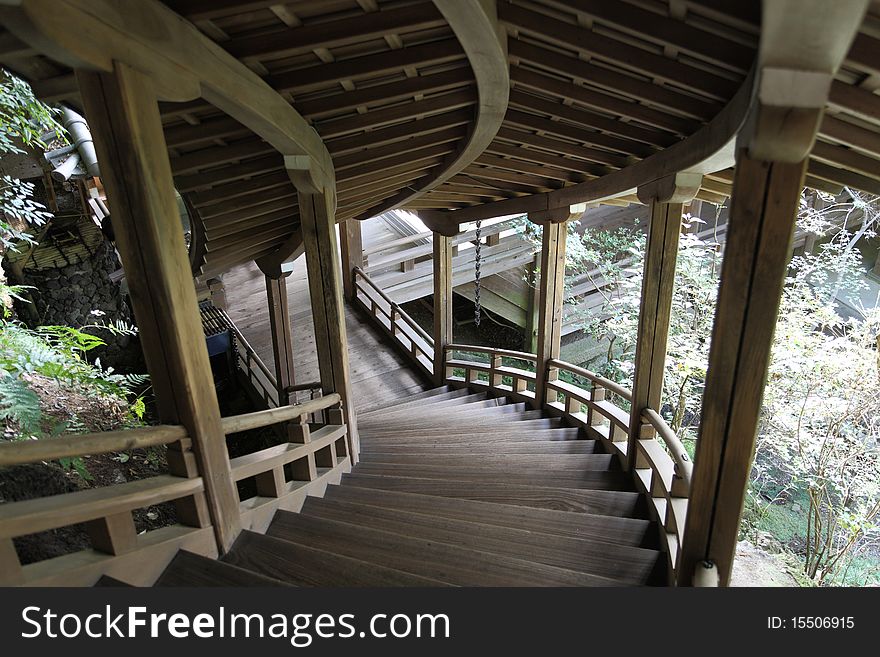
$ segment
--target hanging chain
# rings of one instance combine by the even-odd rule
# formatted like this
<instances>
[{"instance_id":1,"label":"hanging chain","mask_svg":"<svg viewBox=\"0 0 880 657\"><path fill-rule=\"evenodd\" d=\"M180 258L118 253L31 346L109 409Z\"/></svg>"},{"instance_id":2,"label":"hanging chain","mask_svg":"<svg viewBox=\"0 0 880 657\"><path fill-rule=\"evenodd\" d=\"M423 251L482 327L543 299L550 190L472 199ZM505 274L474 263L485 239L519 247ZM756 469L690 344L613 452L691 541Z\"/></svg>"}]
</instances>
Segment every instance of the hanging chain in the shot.
<instances>
[{"instance_id":1,"label":"hanging chain","mask_svg":"<svg viewBox=\"0 0 880 657\"><path fill-rule=\"evenodd\" d=\"M480 297L481 289L481 251L482 247L481 240L481 222L479 219L476 223L475 239L476 237L475 250L475 262L474 273L475 271L474 287L475 325L479 327L481 320L481 301Z\"/></svg>"}]
</instances>

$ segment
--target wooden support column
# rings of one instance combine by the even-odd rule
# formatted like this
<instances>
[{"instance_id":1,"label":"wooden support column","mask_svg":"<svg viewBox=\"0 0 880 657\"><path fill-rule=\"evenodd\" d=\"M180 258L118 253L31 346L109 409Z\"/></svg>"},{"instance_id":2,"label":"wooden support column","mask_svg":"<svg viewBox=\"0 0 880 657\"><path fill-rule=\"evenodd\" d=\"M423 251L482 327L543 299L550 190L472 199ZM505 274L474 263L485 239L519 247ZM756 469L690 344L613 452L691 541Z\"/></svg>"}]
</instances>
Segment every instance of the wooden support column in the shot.
<instances>
[{"instance_id":1,"label":"wooden support column","mask_svg":"<svg viewBox=\"0 0 880 657\"><path fill-rule=\"evenodd\" d=\"M543 226L540 268L538 324L535 403L536 408L541 408L546 401L555 401L546 397L544 389L546 381L554 378L555 374L547 372L547 364L549 360L558 358L560 354L563 303L564 299L565 254L567 230L566 222L571 216L566 208L564 217L547 217L530 214L529 219Z\"/></svg>"},{"instance_id":2,"label":"wooden support column","mask_svg":"<svg viewBox=\"0 0 880 657\"><path fill-rule=\"evenodd\" d=\"M453 295L452 272L452 237L434 231L433 236L433 281L434 291L433 295L434 329L433 333L434 343L434 381L437 386L442 386L445 378L444 355L444 347L453 342Z\"/></svg>"},{"instance_id":3,"label":"wooden support column","mask_svg":"<svg viewBox=\"0 0 880 657\"><path fill-rule=\"evenodd\" d=\"M643 269L643 276L634 368L634 379L627 452L629 467L636 467L636 446L639 439L653 437L652 425L642 424L642 412L647 408L660 411L678 246L682 223L683 204L693 198L700 186L701 174L680 173L641 187L638 191L640 200L651 207L646 254Z\"/></svg>"},{"instance_id":4,"label":"wooden support column","mask_svg":"<svg viewBox=\"0 0 880 657\"><path fill-rule=\"evenodd\" d=\"M192 454L184 444L169 450L169 463L193 477L195 466L204 483L208 510L220 552L226 552L241 530L237 493L230 475L230 466L190 266L183 235L156 95L149 78L126 65L115 61L113 73L78 72L78 79L102 169L102 180L108 192L117 247L125 271L140 338L162 423L185 425L192 442ZM205 520L204 501L195 500L184 522L201 524Z\"/></svg>"},{"instance_id":5,"label":"wooden support column","mask_svg":"<svg viewBox=\"0 0 880 657\"><path fill-rule=\"evenodd\" d=\"M524 340L523 351L530 353L537 353L537 337L539 321L539 309L540 305L538 280L536 280L540 266L540 255L536 255L533 261L527 264L527 276L529 281L534 283L534 287L530 284L527 291L528 301L527 300L525 335Z\"/></svg>"},{"instance_id":6,"label":"wooden support column","mask_svg":"<svg viewBox=\"0 0 880 657\"><path fill-rule=\"evenodd\" d=\"M344 297L349 301L354 299L354 289L353 269L358 268L363 268L365 264L363 252L361 222L351 219L339 225L340 246L343 277L342 281Z\"/></svg>"},{"instance_id":7,"label":"wooden support column","mask_svg":"<svg viewBox=\"0 0 880 657\"><path fill-rule=\"evenodd\" d=\"M752 159L742 150L737 160L727 242L713 332L693 481L680 571L685 578L692 576L698 563L705 560L715 563L722 586L729 581L745 493L748 482L777 314L789 260L799 200L807 162L775 163Z\"/></svg>"},{"instance_id":8,"label":"wooden support column","mask_svg":"<svg viewBox=\"0 0 880 657\"><path fill-rule=\"evenodd\" d=\"M295 383L293 349L286 281L286 275L275 278L266 276L267 297L269 313L269 321L272 340L272 345L279 405L283 406L289 404L287 389Z\"/></svg>"},{"instance_id":9,"label":"wooden support column","mask_svg":"<svg viewBox=\"0 0 880 657\"><path fill-rule=\"evenodd\" d=\"M357 462L358 448L358 437L354 407L351 394L347 340L341 278L334 221L335 200L330 190L319 191L306 185L298 185L299 213L304 244L321 384L324 393L338 392L342 398L342 407L348 430L348 446L353 464Z\"/></svg>"},{"instance_id":10,"label":"wooden support column","mask_svg":"<svg viewBox=\"0 0 880 657\"><path fill-rule=\"evenodd\" d=\"M809 158L823 115L830 87L863 20L869 2L861 0L830 4L821 0L778 0L762 3L761 40L758 56L756 90L744 129L739 135L727 238L713 332L688 512L678 570L678 583L687 585L712 580L723 587L729 583L750 471L777 316L789 260L799 201Z\"/></svg>"}]
</instances>

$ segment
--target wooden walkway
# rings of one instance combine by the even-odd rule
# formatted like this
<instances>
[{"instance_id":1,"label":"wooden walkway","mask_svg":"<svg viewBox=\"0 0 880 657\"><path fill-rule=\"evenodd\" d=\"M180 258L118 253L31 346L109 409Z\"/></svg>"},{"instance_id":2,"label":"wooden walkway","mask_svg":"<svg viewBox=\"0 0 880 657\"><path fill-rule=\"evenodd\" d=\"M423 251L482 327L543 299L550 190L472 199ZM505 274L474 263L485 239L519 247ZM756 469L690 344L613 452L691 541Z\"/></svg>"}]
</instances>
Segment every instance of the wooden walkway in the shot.
<instances>
[{"instance_id":1,"label":"wooden walkway","mask_svg":"<svg viewBox=\"0 0 880 657\"><path fill-rule=\"evenodd\" d=\"M395 351L382 341L381 334L364 320L355 309L346 305L346 314L352 386L355 406L360 410L387 403L404 395L426 389L426 384L403 360ZM251 263L233 269L224 276L228 303L228 314L270 369L274 370L264 275ZM317 381L319 377L305 263L302 258L295 262L294 272L287 279L293 338L295 348L294 359L297 383Z\"/></svg>"}]
</instances>

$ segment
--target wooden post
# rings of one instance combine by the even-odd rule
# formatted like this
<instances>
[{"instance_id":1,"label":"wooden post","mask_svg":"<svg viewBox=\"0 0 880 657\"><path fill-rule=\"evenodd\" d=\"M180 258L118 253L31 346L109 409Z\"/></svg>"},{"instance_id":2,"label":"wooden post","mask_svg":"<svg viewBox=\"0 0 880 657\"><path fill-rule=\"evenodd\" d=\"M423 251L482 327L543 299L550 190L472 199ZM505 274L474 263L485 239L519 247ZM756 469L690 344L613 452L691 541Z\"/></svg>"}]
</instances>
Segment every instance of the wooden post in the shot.
<instances>
[{"instance_id":1,"label":"wooden post","mask_svg":"<svg viewBox=\"0 0 880 657\"><path fill-rule=\"evenodd\" d=\"M648 241L643 269L643 276L634 368L633 394L627 452L629 467L635 467L637 440L654 435L650 425L643 427L642 412L647 408L660 412L675 272L683 206L700 189L701 175L680 173L639 188L639 199L651 207Z\"/></svg>"},{"instance_id":2,"label":"wooden post","mask_svg":"<svg viewBox=\"0 0 880 657\"><path fill-rule=\"evenodd\" d=\"M545 401L545 383L547 379L547 364L549 360L558 358L560 354L562 319L562 312L564 296L565 254L567 230L565 222L558 223L547 220L543 225L540 270L538 326L536 373L535 406L540 409Z\"/></svg>"},{"instance_id":3,"label":"wooden post","mask_svg":"<svg viewBox=\"0 0 880 657\"><path fill-rule=\"evenodd\" d=\"M361 222L351 219L339 225L340 246L343 277L342 281L343 287L343 293L346 300L350 301L354 299L355 290L353 280L353 269L358 268L363 268L365 264L363 252Z\"/></svg>"},{"instance_id":4,"label":"wooden post","mask_svg":"<svg viewBox=\"0 0 880 657\"><path fill-rule=\"evenodd\" d=\"M527 292L528 299L527 303L525 332L523 350L529 353L537 353L537 335L538 331L540 302L539 295L539 286L536 279L540 266L540 255L536 255L533 261L527 264L527 277L530 282L534 282L534 286L529 285Z\"/></svg>"},{"instance_id":5,"label":"wooden post","mask_svg":"<svg viewBox=\"0 0 880 657\"><path fill-rule=\"evenodd\" d=\"M453 296L452 273L452 238L434 231L433 236L433 276L434 294L433 298L434 318L434 381L437 386L442 386L445 378L444 357L444 347L453 342Z\"/></svg>"},{"instance_id":6,"label":"wooden post","mask_svg":"<svg viewBox=\"0 0 880 657\"><path fill-rule=\"evenodd\" d=\"M864 18L868 1L859 0L831 5L820 0L781 0L762 4L761 41L758 53L756 92L743 130L739 135L726 246L713 331L687 518L678 569L678 584L702 582L706 573L717 573L717 584L729 584L746 488L748 484L777 315L788 265L798 206L809 156L822 119L830 87ZM787 92L790 88L798 90L796 99Z\"/></svg>"},{"instance_id":7,"label":"wooden post","mask_svg":"<svg viewBox=\"0 0 880 657\"><path fill-rule=\"evenodd\" d=\"M700 560L715 563L722 586L729 582L746 487L748 483L777 314L789 260L800 194L803 185L807 160L795 163L774 163L753 159L741 150L737 157L727 242L713 332L689 509L679 571L687 584Z\"/></svg>"},{"instance_id":8,"label":"wooden post","mask_svg":"<svg viewBox=\"0 0 880 657\"><path fill-rule=\"evenodd\" d=\"M287 295L286 276L281 276L274 278L266 276L266 282L269 317L279 405L283 406L290 403L286 389L295 383L292 336Z\"/></svg>"},{"instance_id":9,"label":"wooden post","mask_svg":"<svg viewBox=\"0 0 880 657\"><path fill-rule=\"evenodd\" d=\"M359 452L355 410L351 394L345 317L334 221L334 210L335 200L330 190L318 191L301 188L297 191L306 261L321 383L324 394L335 392L340 394L348 429L348 446L353 465Z\"/></svg>"},{"instance_id":10,"label":"wooden post","mask_svg":"<svg viewBox=\"0 0 880 657\"><path fill-rule=\"evenodd\" d=\"M184 425L191 439L199 476L203 477L208 509L220 552L227 551L241 530L237 492L230 475L230 465L186 248L182 229L156 96L150 78L116 61L113 73L78 72L78 79L102 169L102 179L113 209L111 218L139 330L140 338L162 423ZM180 445L178 465L192 475L192 454ZM188 522L198 522L203 514L197 499Z\"/></svg>"}]
</instances>

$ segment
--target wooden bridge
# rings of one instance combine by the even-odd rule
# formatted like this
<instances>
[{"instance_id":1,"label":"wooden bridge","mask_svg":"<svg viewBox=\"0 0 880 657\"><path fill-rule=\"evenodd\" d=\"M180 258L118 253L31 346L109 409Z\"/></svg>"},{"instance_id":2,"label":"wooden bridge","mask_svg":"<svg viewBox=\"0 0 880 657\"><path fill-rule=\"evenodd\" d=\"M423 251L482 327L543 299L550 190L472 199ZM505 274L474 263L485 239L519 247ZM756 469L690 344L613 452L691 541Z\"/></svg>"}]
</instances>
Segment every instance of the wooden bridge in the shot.
<instances>
[{"instance_id":1,"label":"wooden bridge","mask_svg":"<svg viewBox=\"0 0 880 657\"><path fill-rule=\"evenodd\" d=\"M81 108L92 128L113 228L161 418L161 426L0 445L0 467L167 444L169 473L149 480L0 505L0 582L19 584L91 584L501 585L728 584L775 325L802 186L880 192L879 4L871 0L658 1L524 0L288 0L140 0L7 0L0 9L0 63L27 79L41 96ZM603 204L648 206L648 242L632 391L561 360L566 223ZM729 225L696 457L693 463L660 414L672 286L684 203L731 197ZM450 316L456 264L468 264L459 228L477 220L522 214L541 227L536 349L522 353L454 344ZM246 292L231 312L238 327L242 374L263 386L265 410L221 418L201 325L195 289L230 270L228 293ZM425 292L427 265L387 274L384 292L364 261L359 221L396 208L411 209L430 227L434 330L426 332L401 310L400 301ZM85 522L92 548L22 566L15 538ZM230 459L226 436L273 425L279 444ZM133 509L174 501L179 524L138 535ZM498 268L517 262L517 244L502 240L484 251ZM304 253L308 285L288 290L289 261ZM194 231L192 248L185 247L175 192L182 194Z\"/></svg>"}]
</instances>

